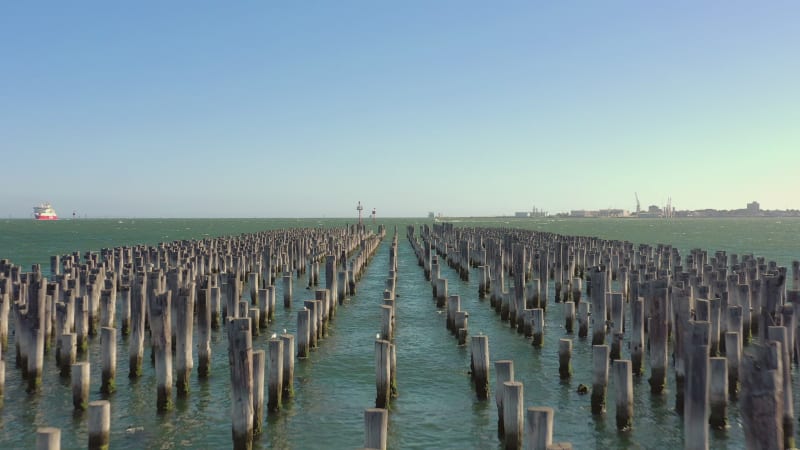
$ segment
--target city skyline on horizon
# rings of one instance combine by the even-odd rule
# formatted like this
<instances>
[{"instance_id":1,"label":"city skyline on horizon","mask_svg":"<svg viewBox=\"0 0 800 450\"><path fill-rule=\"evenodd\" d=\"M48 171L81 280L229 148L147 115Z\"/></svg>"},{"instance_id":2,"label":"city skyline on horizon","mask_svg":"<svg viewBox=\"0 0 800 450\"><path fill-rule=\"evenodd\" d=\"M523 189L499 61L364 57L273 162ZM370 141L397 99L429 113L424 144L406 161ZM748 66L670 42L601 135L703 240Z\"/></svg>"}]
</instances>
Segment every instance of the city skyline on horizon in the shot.
<instances>
[{"instance_id":1,"label":"city skyline on horizon","mask_svg":"<svg viewBox=\"0 0 800 450\"><path fill-rule=\"evenodd\" d=\"M314 5L264 3L211 6L182 2L115 5L91 1L77 5L19 3L0 6L0 46L7 58L0 74L0 148L5 186L0 201L1 217L30 217L34 205L48 200L61 216L118 217L349 217L358 201L381 217L424 217L430 210L454 217L509 215L535 207L553 213L582 209L635 209L635 192L642 204L664 206L670 198L678 210L737 209L756 199L764 210L800 209L795 171L800 165L800 110L800 60L794 55L800 44L800 4L784 0L760 6L744 1L674 2L657 6L626 0L612 4L541 4L512 1L496 5L450 0L436 3L413 1L388 6L351 1Z\"/></svg>"}]
</instances>

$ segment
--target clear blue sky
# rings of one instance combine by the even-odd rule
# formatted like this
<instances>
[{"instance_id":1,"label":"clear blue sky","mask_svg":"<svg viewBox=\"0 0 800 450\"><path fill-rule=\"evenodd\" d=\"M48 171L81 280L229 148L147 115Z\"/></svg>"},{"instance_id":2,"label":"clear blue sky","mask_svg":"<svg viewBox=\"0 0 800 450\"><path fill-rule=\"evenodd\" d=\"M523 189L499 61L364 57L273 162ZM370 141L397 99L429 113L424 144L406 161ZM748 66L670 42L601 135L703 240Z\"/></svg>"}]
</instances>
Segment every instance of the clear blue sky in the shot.
<instances>
[{"instance_id":1,"label":"clear blue sky","mask_svg":"<svg viewBox=\"0 0 800 450\"><path fill-rule=\"evenodd\" d=\"M636 191L644 207L671 199L678 209L740 208L753 199L769 210L800 207L800 1L711 1L483 2L455 1L151 2L147 1L3 2L0 6L0 217L30 217L32 204L47 200L65 217L73 211L95 217L353 217L357 200L382 216L422 216L433 210L448 215L498 215L537 207L553 212L611 207L634 209Z\"/></svg>"}]
</instances>

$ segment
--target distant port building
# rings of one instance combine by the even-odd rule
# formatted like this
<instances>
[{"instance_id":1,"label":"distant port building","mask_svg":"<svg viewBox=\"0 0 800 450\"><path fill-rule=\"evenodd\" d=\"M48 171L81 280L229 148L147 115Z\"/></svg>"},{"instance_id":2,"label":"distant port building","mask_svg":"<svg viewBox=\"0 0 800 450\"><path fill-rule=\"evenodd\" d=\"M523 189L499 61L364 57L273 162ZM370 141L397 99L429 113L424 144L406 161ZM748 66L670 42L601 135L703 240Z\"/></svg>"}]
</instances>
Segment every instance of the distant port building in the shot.
<instances>
[{"instance_id":1,"label":"distant port building","mask_svg":"<svg viewBox=\"0 0 800 450\"><path fill-rule=\"evenodd\" d=\"M593 217L612 217L616 218L623 217L629 217L630 215L629 211L621 209L601 209L599 210L571 210L569 215L572 217L586 218Z\"/></svg>"},{"instance_id":2,"label":"distant port building","mask_svg":"<svg viewBox=\"0 0 800 450\"><path fill-rule=\"evenodd\" d=\"M746 208L747 213L753 215L758 214L760 211L760 204L756 201L752 201L754 202L747 203Z\"/></svg>"}]
</instances>

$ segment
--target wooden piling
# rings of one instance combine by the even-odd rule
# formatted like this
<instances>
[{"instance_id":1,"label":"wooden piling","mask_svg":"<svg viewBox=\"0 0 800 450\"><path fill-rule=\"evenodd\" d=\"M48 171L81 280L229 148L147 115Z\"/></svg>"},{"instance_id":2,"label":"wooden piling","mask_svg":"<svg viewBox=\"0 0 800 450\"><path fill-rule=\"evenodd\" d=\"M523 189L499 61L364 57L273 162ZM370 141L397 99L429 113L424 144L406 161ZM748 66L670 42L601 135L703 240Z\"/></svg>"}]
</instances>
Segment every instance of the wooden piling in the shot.
<instances>
[{"instance_id":1,"label":"wooden piling","mask_svg":"<svg viewBox=\"0 0 800 450\"><path fill-rule=\"evenodd\" d=\"M308 324L309 328L309 339L308 343L310 348L315 348L318 346L319 328L319 322L318 318L320 306L319 301L313 300L304 301L304 309L309 310L309 320Z\"/></svg>"},{"instance_id":2,"label":"wooden piling","mask_svg":"<svg viewBox=\"0 0 800 450\"><path fill-rule=\"evenodd\" d=\"M526 419L525 442L524 450L547 450L552 443L554 412L553 408L547 407L527 407Z\"/></svg>"},{"instance_id":3,"label":"wooden piling","mask_svg":"<svg viewBox=\"0 0 800 450\"><path fill-rule=\"evenodd\" d=\"M369 449L386 450L387 446L388 424L388 410L383 408L367 408L364 416L365 424L365 442L364 447Z\"/></svg>"},{"instance_id":4,"label":"wooden piling","mask_svg":"<svg viewBox=\"0 0 800 450\"><path fill-rule=\"evenodd\" d=\"M563 307L565 324L565 331L570 334L573 333L575 318L575 303L571 300L563 303Z\"/></svg>"},{"instance_id":5,"label":"wooden piling","mask_svg":"<svg viewBox=\"0 0 800 450\"><path fill-rule=\"evenodd\" d=\"M382 319L381 326L381 334L380 338L383 340L391 340L393 337L392 319L393 307L385 305L381 305L381 315Z\"/></svg>"},{"instance_id":6,"label":"wooden piling","mask_svg":"<svg viewBox=\"0 0 800 450\"><path fill-rule=\"evenodd\" d=\"M277 337L273 337L268 341L269 357L268 397L268 407L270 412L277 412L282 408L283 386L283 374L284 354L283 341Z\"/></svg>"},{"instance_id":7,"label":"wooden piling","mask_svg":"<svg viewBox=\"0 0 800 450\"><path fill-rule=\"evenodd\" d=\"M264 421L264 390L266 363L266 352L263 350L254 350L252 353L253 391L253 435L261 434Z\"/></svg>"},{"instance_id":8,"label":"wooden piling","mask_svg":"<svg viewBox=\"0 0 800 450\"><path fill-rule=\"evenodd\" d=\"M652 393L659 393L663 392L666 382L667 360L667 338L668 331L667 324L668 320L667 313L667 289L664 281L652 281L649 288L652 296L653 315L650 319L649 337L650 341L651 376L649 380Z\"/></svg>"},{"instance_id":9,"label":"wooden piling","mask_svg":"<svg viewBox=\"0 0 800 450\"><path fill-rule=\"evenodd\" d=\"M74 333L63 333L60 338L58 366L59 366L61 376L65 377L70 375L71 366L76 362L77 355L76 336Z\"/></svg>"},{"instance_id":10,"label":"wooden piling","mask_svg":"<svg viewBox=\"0 0 800 450\"><path fill-rule=\"evenodd\" d=\"M294 368L295 340L294 335L286 333L282 333L279 337L283 343L283 367L282 374L283 378L282 385L283 392L282 399L288 399L294 396L293 379L294 381Z\"/></svg>"},{"instance_id":11,"label":"wooden piling","mask_svg":"<svg viewBox=\"0 0 800 450\"><path fill-rule=\"evenodd\" d=\"M498 414L498 437L502 439L504 435L504 421L503 417L504 411L503 407L504 389L504 383L510 381L514 381L514 368L512 360L499 360L495 362L496 377L495 392L495 396Z\"/></svg>"},{"instance_id":12,"label":"wooden piling","mask_svg":"<svg viewBox=\"0 0 800 450\"><path fill-rule=\"evenodd\" d=\"M769 341L779 342L781 352L779 356L781 359L780 367L782 371L782 390L783 402L782 406L784 441L785 448L791 448L795 447L794 430L794 410L792 390L791 367L791 358L789 352L791 347L789 342L786 327L782 326L770 326L766 328Z\"/></svg>"},{"instance_id":13,"label":"wooden piling","mask_svg":"<svg viewBox=\"0 0 800 450\"><path fill-rule=\"evenodd\" d=\"M388 408L391 394L390 383L391 362L390 347L390 342L382 339L375 340L375 366L376 400L375 402L376 408Z\"/></svg>"},{"instance_id":14,"label":"wooden piling","mask_svg":"<svg viewBox=\"0 0 800 450\"><path fill-rule=\"evenodd\" d=\"M581 338L585 338L588 336L589 322L589 317L590 303L586 302L582 302L578 304L578 321L579 327L578 336Z\"/></svg>"},{"instance_id":15,"label":"wooden piling","mask_svg":"<svg viewBox=\"0 0 800 450\"><path fill-rule=\"evenodd\" d=\"M298 311L297 316L298 351L297 356L300 358L306 358L309 356L310 342L310 328L311 324L310 315L311 311L305 306L302 310Z\"/></svg>"},{"instance_id":16,"label":"wooden piling","mask_svg":"<svg viewBox=\"0 0 800 450\"><path fill-rule=\"evenodd\" d=\"M455 328L457 333L458 345L461 346L466 345L466 339L468 331L468 320L469 314L465 311L456 311Z\"/></svg>"},{"instance_id":17,"label":"wooden piling","mask_svg":"<svg viewBox=\"0 0 800 450\"><path fill-rule=\"evenodd\" d=\"M448 280L444 278L437 278L436 281L435 295L436 303L436 308L445 308L447 300L448 284Z\"/></svg>"},{"instance_id":18,"label":"wooden piling","mask_svg":"<svg viewBox=\"0 0 800 450\"><path fill-rule=\"evenodd\" d=\"M725 333L727 369L728 379L727 383L729 395L735 399L737 396L739 389L739 378L742 353L741 348L741 335L737 332L729 332Z\"/></svg>"},{"instance_id":19,"label":"wooden piling","mask_svg":"<svg viewBox=\"0 0 800 450\"><path fill-rule=\"evenodd\" d=\"M90 374L90 362L80 362L72 365L71 368L71 379L72 397L74 409L79 411L83 411L87 409L89 404Z\"/></svg>"},{"instance_id":20,"label":"wooden piling","mask_svg":"<svg viewBox=\"0 0 800 450\"><path fill-rule=\"evenodd\" d=\"M504 419L504 448L508 450L517 450L521 447L524 427L523 416L524 399L523 390L523 383L515 381L508 381L504 383L503 397Z\"/></svg>"},{"instance_id":21,"label":"wooden piling","mask_svg":"<svg viewBox=\"0 0 800 450\"><path fill-rule=\"evenodd\" d=\"M101 400L97 401L92 401L89 405L89 415L87 427L88 435L88 448L91 450L105 450L109 448L110 440L110 429L111 423L110 406L110 402L106 400Z\"/></svg>"},{"instance_id":22,"label":"wooden piling","mask_svg":"<svg viewBox=\"0 0 800 450\"><path fill-rule=\"evenodd\" d=\"M618 359L613 361L613 367L614 381L616 393L615 399L616 409L616 421L617 429L623 431L630 429L632 424L634 399L633 394L632 366L630 360L624 360Z\"/></svg>"},{"instance_id":23,"label":"wooden piling","mask_svg":"<svg viewBox=\"0 0 800 450\"><path fill-rule=\"evenodd\" d=\"M724 357L712 357L710 360L710 377L709 400L710 412L709 425L713 428L719 430L724 430L727 424L728 380L728 360Z\"/></svg>"},{"instance_id":24,"label":"wooden piling","mask_svg":"<svg viewBox=\"0 0 800 450\"><path fill-rule=\"evenodd\" d=\"M594 267L590 272L591 276L591 294L592 314L591 318L592 328L592 345L602 345L605 341L606 329L607 303L606 297L607 285L607 273L604 266Z\"/></svg>"},{"instance_id":25,"label":"wooden piling","mask_svg":"<svg viewBox=\"0 0 800 450\"><path fill-rule=\"evenodd\" d=\"M605 409L605 405L606 389L608 381L609 359L609 347L606 345L592 345L593 380L591 398L591 409L593 414L602 414Z\"/></svg>"},{"instance_id":26,"label":"wooden piling","mask_svg":"<svg viewBox=\"0 0 800 450\"><path fill-rule=\"evenodd\" d=\"M123 336L127 336L130 332L131 309L131 296L132 294L130 285L126 284L120 285L120 305L121 327L121 332Z\"/></svg>"},{"instance_id":27,"label":"wooden piling","mask_svg":"<svg viewBox=\"0 0 800 450\"><path fill-rule=\"evenodd\" d=\"M172 404L171 394L172 386L172 356L171 291L167 291L150 298L151 302L149 303L151 336L155 360L155 368L157 387L157 411L162 412L171 408Z\"/></svg>"},{"instance_id":28,"label":"wooden piling","mask_svg":"<svg viewBox=\"0 0 800 450\"><path fill-rule=\"evenodd\" d=\"M61 446L61 431L59 428L49 427L41 427L37 428L36 441L36 450L60 450Z\"/></svg>"},{"instance_id":29,"label":"wooden piling","mask_svg":"<svg viewBox=\"0 0 800 450\"><path fill-rule=\"evenodd\" d=\"M475 387L478 400L485 400L488 398L489 368L489 347L488 336L481 335L471 337L471 367L472 377Z\"/></svg>"},{"instance_id":30,"label":"wooden piling","mask_svg":"<svg viewBox=\"0 0 800 450\"><path fill-rule=\"evenodd\" d=\"M708 449L709 390L709 350L708 345L694 345L691 351L687 356L688 362L686 382L684 417L684 448L689 449Z\"/></svg>"},{"instance_id":31,"label":"wooden piling","mask_svg":"<svg viewBox=\"0 0 800 450\"><path fill-rule=\"evenodd\" d=\"M211 289L205 286L197 289L197 300L196 304L197 308L197 333L198 341L197 345L198 361L198 378L202 379L209 378L211 367L211 355L212 351L211 346L212 312Z\"/></svg>"},{"instance_id":32,"label":"wooden piling","mask_svg":"<svg viewBox=\"0 0 800 450\"><path fill-rule=\"evenodd\" d=\"M562 339L559 340L559 348L558 352L559 358L559 375L562 380L570 379L572 372L571 363L572 341L571 339Z\"/></svg>"},{"instance_id":33,"label":"wooden piling","mask_svg":"<svg viewBox=\"0 0 800 450\"><path fill-rule=\"evenodd\" d=\"M645 338L644 335L644 302L642 298L637 298L632 301L631 312L632 324L630 349L631 353L631 361L632 373L636 376L640 376L642 372L642 362Z\"/></svg>"},{"instance_id":34,"label":"wooden piling","mask_svg":"<svg viewBox=\"0 0 800 450\"><path fill-rule=\"evenodd\" d=\"M228 333L231 389L231 409L233 449L248 449L252 448L254 410L253 405L254 382L253 363L252 334L250 330L250 320L246 318L236 318L228 321L227 329ZM282 367L272 359L272 339L270 345L270 374L276 365Z\"/></svg>"},{"instance_id":35,"label":"wooden piling","mask_svg":"<svg viewBox=\"0 0 800 450\"><path fill-rule=\"evenodd\" d=\"M284 273L283 278L282 276L283 282L283 303L285 308L290 308L292 300L292 277L290 273Z\"/></svg>"},{"instance_id":36,"label":"wooden piling","mask_svg":"<svg viewBox=\"0 0 800 450\"><path fill-rule=\"evenodd\" d=\"M540 308L534 308L532 311L532 337L533 335L532 344L535 347L543 347L544 320L544 311Z\"/></svg>"},{"instance_id":37,"label":"wooden piling","mask_svg":"<svg viewBox=\"0 0 800 450\"><path fill-rule=\"evenodd\" d=\"M761 449L784 449L784 439L782 413L782 405L783 401L781 393L782 379L782 371L770 364L769 348L761 345L753 345L753 351L747 353L743 356L741 364L742 374L742 390L739 402L746 448Z\"/></svg>"},{"instance_id":38,"label":"wooden piling","mask_svg":"<svg viewBox=\"0 0 800 450\"><path fill-rule=\"evenodd\" d=\"M190 383L191 373L193 366L193 333L195 294L195 283L189 283L188 287L179 289L177 299L178 303L174 309L177 315L175 322L177 329L175 331L176 341L175 345L176 349L176 386L178 395L187 395L190 389Z\"/></svg>"},{"instance_id":39,"label":"wooden piling","mask_svg":"<svg viewBox=\"0 0 800 450\"><path fill-rule=\"evenodd\" d=\"M116 343L116 329L108 327L101 327L101 357L102 371L100 393L107 395L116 390L115 382L116 370L116 358L117 354Z\"/></svg>"}]
</instances>

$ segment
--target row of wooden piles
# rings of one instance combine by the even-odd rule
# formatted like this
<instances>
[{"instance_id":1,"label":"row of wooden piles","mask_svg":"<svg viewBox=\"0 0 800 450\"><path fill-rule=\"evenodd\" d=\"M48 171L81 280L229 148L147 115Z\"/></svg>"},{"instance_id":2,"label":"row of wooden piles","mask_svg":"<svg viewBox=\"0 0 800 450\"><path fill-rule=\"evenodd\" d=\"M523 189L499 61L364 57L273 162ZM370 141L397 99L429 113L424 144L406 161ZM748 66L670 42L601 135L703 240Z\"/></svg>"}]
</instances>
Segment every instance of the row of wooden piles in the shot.
<instances>
[{"instance_id":1,"label":"row of wooden piles","mask_svg":"<svg viewBox=\"0 0 800 450\"><path fill-rule=\"evenodd\" d=\"M494 393L498 411L498 435L505 448L510 449L524 448L533 450L566 449L573 448L569 442L553 442L554 412L552 408L533 406L524 408L524 384L514 379L513 360L499 360L495 362L496 372ZM446 326L456 337L458 345L466 345L469 314L463 310L460 295L447 295L447 280L441 276L439 257L433 253L435 249L423 234L422 243L417 239L414 227L410 225L407 229L407 237L416 255L419 266L423 267L426 278L431 282L433 294L437 308L444 308L446 312ZM479 334L470 338L470 373L478 399L487 400L491 397L489 366L490 368L489 336ZM463 281L469 278L469 266L458 266L455 262L457 258L447 258L447 254L440 254L458 273Z\"/></svg>"},{"instance_id":2,"label":"row of wooden piles","mask_svg":"<svg viewBox=\"0 0 800 450\"><path fill-rule=\"evenodd\" d=\"M440 277L436 253L467 280L471 268L477 268L480 299L489 296L491 308L540 347L552 280L555 303L562 303L565 332L572 334L577 310L578 338L586 338L591 330L593 353L592 412L603 412L610 359L621 384L617 389L617 424L622 430L633 425L631 377L643 375L645 352L649 351L650 385L652 394L665 392L670 349L672 353L677 412L683 414L686 448L707 448L709 427L725 429L728 401L739 401L745 435L749 446L768 444L765 448L791 448L794 444L794 420L791 375L792 362L798 361L798 317L800 305L800 262L794 261L790 269L751 254L740 255L694 249L683 259L678 249L666 244L652 245L511 229L456 228L450 224L420 227L421 246L414 247L436 289L447 288ZM572 340L560 339L561 377L568 376ZM626 343L631 358L620 358Z\"/></svg>"},{"instance_id":3,"label":"row of wooden piles","mask_svg":"<svg viewBox=\"0 0 800 450\"><path fill-rule=\"evenodd\" d=\"M355 292L355 285L386 232L381 226L376 234L359 225L342 228L273 230L245 235L107 249L51 257L49 282L37 263L28 273L7 260L0 260L0 403L4 386L9 332L15 335L16 364L31 393L39 392L47 353L52 354L61 376L70 377L74 410L88 410L88 448L104 448L110 440L110 394L116 389L117 331L128 338L129 379L141 377L145 344L149 344L155 371L157 413L171 409L173 385L179 396L189 395L189 382L194 363L192 348L197 347L198 377L206 380L211 374L211 335L223 324L228 338L233 442L235 448L251 448L253 436L262 432L265 372L268 368L268 409L279 411L283 396L292 396L295 336L286 333L270 335L267 352L253 349L253 341L268 325L275 313L275 281L282 278L284 308L292 307L292 278L307 273L310 287L320 284L320 265L325 267L325 288L315 290L315 299L304 302L305 308L298 313L298 357L305 358L324 336L338 305ZM100 333L102 375L99 390L106 399L88 403L91 383L87 346ZM44 448L59 448L58 429L46 428L38 434Z\"/></svg>"},{"instance_id":4,"label":"row of wooden piles","mask_svg":"<svg viewBox=\"0 0 800 450\"><path fill-rule=\"evenodd\" d=\"M394 343L396 323L395 310L396 312L397 283L399 262L398 255L398 237L396 227L389 250L388 272L383 293L383 298L380 304L381 312L381 323L380 330L376 335L374 350L376 394L375 407L365 409L365 440L364 449L372 449L383 450L387 449L389 412L390 402L398 395L396 374L397 370L397 362L396 347Z\"/></svg>"}]
</instances>

